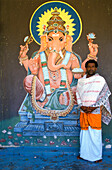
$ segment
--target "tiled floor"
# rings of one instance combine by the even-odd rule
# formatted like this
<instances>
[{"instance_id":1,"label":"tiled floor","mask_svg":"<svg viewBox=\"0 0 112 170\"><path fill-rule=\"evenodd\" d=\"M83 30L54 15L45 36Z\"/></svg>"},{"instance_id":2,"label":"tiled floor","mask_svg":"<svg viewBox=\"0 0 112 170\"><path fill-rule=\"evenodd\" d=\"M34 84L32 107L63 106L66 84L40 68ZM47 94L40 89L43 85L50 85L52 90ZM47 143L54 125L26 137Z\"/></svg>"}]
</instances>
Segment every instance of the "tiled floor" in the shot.
<instances>
[{"instance_id":1,"label":"tiled floor","mask_svg":"<svg viewBox=\"0 0 112 170\"><path fill-rule=\"evenodd\" d=\"M17 147L0 149L0 169L3 170L111 170L112 168L112 149L103 149L103 161L100 163L94 163L82 160L77 160L77 157L79 148L67 147L58 147L60 148L52 147L34 147L28 146L30 147L25 146L27 147Z\"/></svg>"}]
</instances>

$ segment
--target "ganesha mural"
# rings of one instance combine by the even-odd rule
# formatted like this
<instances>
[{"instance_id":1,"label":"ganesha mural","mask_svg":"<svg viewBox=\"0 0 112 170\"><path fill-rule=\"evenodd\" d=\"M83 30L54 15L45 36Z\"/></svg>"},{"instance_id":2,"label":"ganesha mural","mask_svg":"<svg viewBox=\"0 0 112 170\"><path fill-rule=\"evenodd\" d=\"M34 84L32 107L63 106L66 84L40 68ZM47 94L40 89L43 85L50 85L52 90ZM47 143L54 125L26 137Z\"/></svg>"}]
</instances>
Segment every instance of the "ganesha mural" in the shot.
<instances>
[{"instance_id":1,"label":"ganesha mural","mask_svg":"<svg viewBox=\"0 0 112 170\"><path fill-rule=\"evenodd\" d=\"M56 1L54 2L48 2L40 6L33 14L30 21L30 31L31 35L25 39L26 43L25 46L20 45L20 51L19 58L20 64L24 66L27 72L27 75L24 79L23 84L27 94L20 108L19 113L21 120L15 127L15 131L23 131L25 135L38 135L46 133L50 135L55 132L64 135L70 134L74 135L75 129L77 126L77 122L79 118L76 99L75 95L77 80L84 74L85 70L84 66L86 61L92 58L96 59L97 51L98 53L97 45L92 43L92 41L89 41L89 47L90 53L86 59L82 62L81 58L79 55L72 51L72 46L79 38L81 34L82 30L82 25L80 17L74 8L67 4L63 2ZM34 52L30 59L29 59L28 55L29 45L33 40L40 45L39 51Z\"/></svg>"}]
</instances>

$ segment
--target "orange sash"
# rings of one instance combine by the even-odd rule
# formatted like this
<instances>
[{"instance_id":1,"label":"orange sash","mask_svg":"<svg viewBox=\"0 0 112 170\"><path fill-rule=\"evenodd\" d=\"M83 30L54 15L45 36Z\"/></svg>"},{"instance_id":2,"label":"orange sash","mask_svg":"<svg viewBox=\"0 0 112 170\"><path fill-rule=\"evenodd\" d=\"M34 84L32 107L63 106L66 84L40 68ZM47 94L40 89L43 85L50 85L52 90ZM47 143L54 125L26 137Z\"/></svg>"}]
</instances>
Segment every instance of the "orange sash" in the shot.
<instances>
[{"instance_id":1,"label":"orange sash","mask_svg":"<svg viewBox=\"0 0 112 170\"><path fill-rule=\"evenodd\" d=\"M81 112L80 115L80 122L81 130L88 130L88 126L91 126L92 129L95 129L100 130L101 128L101 111L100 114L85 113Z\"/></svg>"}]
</instances>

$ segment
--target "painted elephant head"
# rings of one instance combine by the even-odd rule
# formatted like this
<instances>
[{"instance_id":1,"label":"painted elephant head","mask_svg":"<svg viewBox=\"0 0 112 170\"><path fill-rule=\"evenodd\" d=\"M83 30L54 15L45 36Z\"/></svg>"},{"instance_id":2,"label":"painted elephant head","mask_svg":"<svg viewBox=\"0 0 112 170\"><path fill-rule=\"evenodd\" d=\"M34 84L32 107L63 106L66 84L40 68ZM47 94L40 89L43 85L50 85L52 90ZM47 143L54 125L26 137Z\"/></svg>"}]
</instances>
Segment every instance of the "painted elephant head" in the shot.
<instances>
[{"instance_id":1,"label":"painted elephant head","mask_svg":"<svg viewBox=\"0 0 112 170\"><path fill-rule=\"evenodd\" d=\"M67 27L66 29L64 25L65 23L59 15L61 13L57 12L57 9L55 9L55 11L51 13L53 15L48 22L47 21L48 26L45 30L43 35L41 37L41 46L40 51L45 51L47 49L49 53L48 62L48 67L51 71L55 71L63 67L66 68L66 66L62 64L56 64L57 57L63 58L63 50L70 51L71 53L72 49L72 42L73 38L67 33L69 33Z\"/></svg>"},{"instance_id":2,"label":"painted elephant head","mask_svg":"<svg viewBox=\"0 0 112 170\"><path fill-rule=\"evenodd\" d=\"M70 51L71 51L71 47L70 42L72 45L72 41L71 43L69 40L67 45L66 37L62 32L58 32L58 33L51 32L47 37L47 47L49 50L48 66L48 67L51 71L55 71L63 67L64 68L66 68L66 66L62 64L58 64L60 63L57 64L57 58L59 58L59 55L62 61L63 59L63 54L65 50ZM69 47L69 49L66 48ZM72 38L71 36L70 38Z\"/></svg>"}]
</instances>

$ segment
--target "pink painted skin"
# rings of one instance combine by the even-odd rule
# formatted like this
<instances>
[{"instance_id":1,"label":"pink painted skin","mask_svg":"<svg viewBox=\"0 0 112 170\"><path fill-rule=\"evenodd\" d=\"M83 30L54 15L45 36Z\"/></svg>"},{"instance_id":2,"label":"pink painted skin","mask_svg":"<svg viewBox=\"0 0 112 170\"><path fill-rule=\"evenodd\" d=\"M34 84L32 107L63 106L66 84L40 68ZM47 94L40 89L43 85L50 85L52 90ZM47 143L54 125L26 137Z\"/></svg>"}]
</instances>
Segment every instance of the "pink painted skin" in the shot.
<instances>
[{"instance_id":1,"label":"pink painted skin","mask_svg":"<svg viewBox=\"0 0 112 170\"><path fill-rule=\"evenodd\" d=\"M72 52L72 38L70 35L66 35L66 36L61 32L56 33L52 32L51 32L47 35L42 35L41 38L41 44L40 49L38 53L47 49L50 49L49 55L47 59L47 63L49 75L50 83L50 87L55 89L60 87L61 77L60 69L63 67L64 68L67 70L67 74L69 83L70 85L72 82L72 78L73 76L72 69L77 68L79 68L79 62L76 56L72 53L71 54L70 58L67 65L61 64L55 65L56 59L60 50L64 49L65 47L66 51ZM26 70L27 71L28 71L28 67L30 68L32 75L26 77L24 81L24 86L25 90L29 93L31 93L31 87L32 79L33 75L37 75L37 79L36 84L37 84L36 93L36 99L39 100L42 96L44 89L45 84L44 83L44 78L41 64L40 55L38 55L37 58L35 56L34 59L27 59L23 61L22 62ZM98 52L98 45L91 42L89 42L89 47L90 53L92 56L96 56ZM22 52L22 49L25 47L21 45L20 48L21 46L20 54L22 53L21 59L22 57L23 59L26 55L28 51L28 44L26 47L24 52ZM57 78L54 82L50 76L50 72L54 73L58 73L58 77ZM85 59L81 66L85 73L85 64L88 60L89 59ZM63 96L61 95L59 99L60 103L63 104L64 104ZM74 77L78 79L79 78L81 78L81 74L74 74ZM47 101L46 99L46 101L43 105L41 102L41 106L45 106L44 105ZM75 90L73 89L74 94L75 94Z\"/></svg>"}]
</instances>

